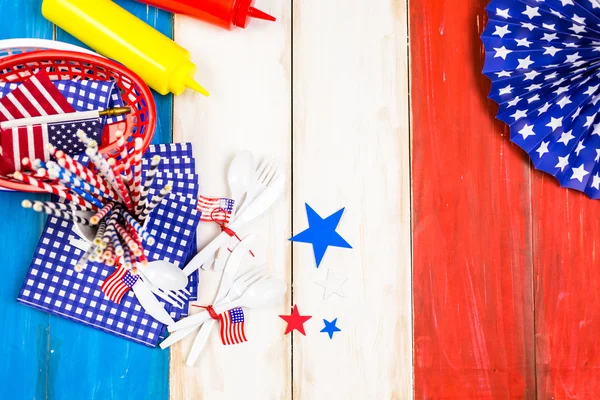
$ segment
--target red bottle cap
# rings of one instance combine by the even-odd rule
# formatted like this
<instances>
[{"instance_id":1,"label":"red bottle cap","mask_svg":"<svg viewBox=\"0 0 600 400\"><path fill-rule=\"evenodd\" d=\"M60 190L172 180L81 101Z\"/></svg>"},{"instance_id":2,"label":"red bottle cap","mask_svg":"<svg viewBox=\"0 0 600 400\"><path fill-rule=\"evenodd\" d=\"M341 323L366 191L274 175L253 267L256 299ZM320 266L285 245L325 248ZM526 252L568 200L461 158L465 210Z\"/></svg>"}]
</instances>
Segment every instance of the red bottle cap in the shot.
<instances>
[{"instance_id":1,"label":"red bottle cap","mask_svg":"<svg viewBox=\"0 0 600 400\"><path fill-rule=\"evenodd\" d=\"M237 11L233 22L237 26L242 28L246 28L251 18L255 18L260 19L271 21L276 21L276 18L262 11L252 7L253 0L240 0L238 4Z\"/></svg>"}]
</instances>

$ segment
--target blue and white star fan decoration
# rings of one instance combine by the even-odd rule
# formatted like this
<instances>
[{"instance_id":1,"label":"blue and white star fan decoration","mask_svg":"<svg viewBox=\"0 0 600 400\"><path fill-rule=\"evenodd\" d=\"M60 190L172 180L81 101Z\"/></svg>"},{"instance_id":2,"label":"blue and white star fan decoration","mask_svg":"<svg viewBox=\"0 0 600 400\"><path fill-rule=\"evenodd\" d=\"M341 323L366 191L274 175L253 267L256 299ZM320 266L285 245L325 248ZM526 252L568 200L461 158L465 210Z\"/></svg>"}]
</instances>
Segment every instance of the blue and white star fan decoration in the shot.
<instances>
[{"instance_id":1,"label":"blue and white star fan decoration","mask_svg":"<svg viewBox=\"0 0 600 400\"><path fill-rule=\"evenodd\" d=\"M490 98L499 104L498 118L509 125L511 140L528 153L535 167L555 176L562 186L584 192L594 200L600 197L600 0L492 0L487 7L489 22L481 37L486 51L483 73L493 81Z\"/></svg>"}]
</instances>

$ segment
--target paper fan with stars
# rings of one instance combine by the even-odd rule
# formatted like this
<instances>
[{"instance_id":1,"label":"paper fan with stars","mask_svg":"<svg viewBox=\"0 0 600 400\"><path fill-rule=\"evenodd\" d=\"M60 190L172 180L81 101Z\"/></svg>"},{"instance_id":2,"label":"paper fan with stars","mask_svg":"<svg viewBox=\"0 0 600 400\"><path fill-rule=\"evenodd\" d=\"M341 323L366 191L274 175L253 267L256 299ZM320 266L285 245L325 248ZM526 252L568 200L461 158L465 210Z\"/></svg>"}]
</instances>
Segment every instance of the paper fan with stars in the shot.
<instances>
[{"instance_id":1,"label":"paper fan with stars","mask_svg":"<svg viewBox=\"0 0 600 400\"><path fill-rule=\"evenodd\" d=\"M483 73L492 80L490 98L499 104L498 118L509 125L511 140L528 153L535 167L555 176L562 186L578 190L597 200L600 196L600 0L492 0L487 7L489 22L481 37L486 51Z\"/></svg>"}]
</instances>

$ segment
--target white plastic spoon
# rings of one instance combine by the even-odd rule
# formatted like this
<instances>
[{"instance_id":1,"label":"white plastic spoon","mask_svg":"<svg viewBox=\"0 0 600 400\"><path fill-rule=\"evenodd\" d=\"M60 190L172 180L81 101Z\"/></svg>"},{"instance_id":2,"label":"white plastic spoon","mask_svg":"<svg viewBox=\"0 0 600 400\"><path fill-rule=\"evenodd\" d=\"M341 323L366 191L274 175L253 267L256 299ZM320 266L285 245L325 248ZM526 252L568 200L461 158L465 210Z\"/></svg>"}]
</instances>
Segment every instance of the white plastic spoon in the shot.
<instances>
[{"instance_id":1,"label":"white plastic spoon","mask_svg":"<svg viewBox=\"0 0 600 400\"><path fill-rule=\"evenodd\" d=\"M270 279L261 280L251 285L243 295L238 299L230 303L214 306L215 314L220 314L228 310L238 307L259 308L274 302L283 296L287 290L287 285L285 281L281 279L270 278ZM185 318L168 327L168 332L175 332L178 330L196 326L203 323L211 318L208 312L202 312Z\"/></svg>"},{"instance_id":2,"label":"white plastic spoon","mask_svg":"<svg viewBox=\"0 0 600 400\"><path fill-rule=\"evenodd\" d=\"M148 262L148 265L144 267L144 274L150 281L153 284L157 287L166 290L172 290L174 291L187 289L188 281L188 276L183 271L173 264L163 260Z\"/></svg>"}]
</instances>

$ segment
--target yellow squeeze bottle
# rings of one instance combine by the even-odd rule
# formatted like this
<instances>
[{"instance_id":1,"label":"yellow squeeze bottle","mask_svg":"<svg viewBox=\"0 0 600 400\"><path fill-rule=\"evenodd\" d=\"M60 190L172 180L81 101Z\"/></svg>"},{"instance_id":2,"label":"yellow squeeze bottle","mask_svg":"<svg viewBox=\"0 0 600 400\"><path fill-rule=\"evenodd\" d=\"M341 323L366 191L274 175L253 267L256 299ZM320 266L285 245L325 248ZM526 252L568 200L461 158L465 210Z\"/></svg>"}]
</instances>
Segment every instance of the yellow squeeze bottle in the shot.
<instances>
[{"instance_id":1,"label":"yellow squeeze bottle","mask_svg":"<svg viewBox=\"0 0 600 400\"><path fill-rule=\"evenodd\" d=\"M42 11L44 17L80 40L96 51L123 64L136 73L152 88L161 94L173 93L179 95L188 87L208 97L208 92L194 80L196 65L190 61L191 56L188 51L155 29L110 0L43 0Z\"/></svg>"}]
</instances>

